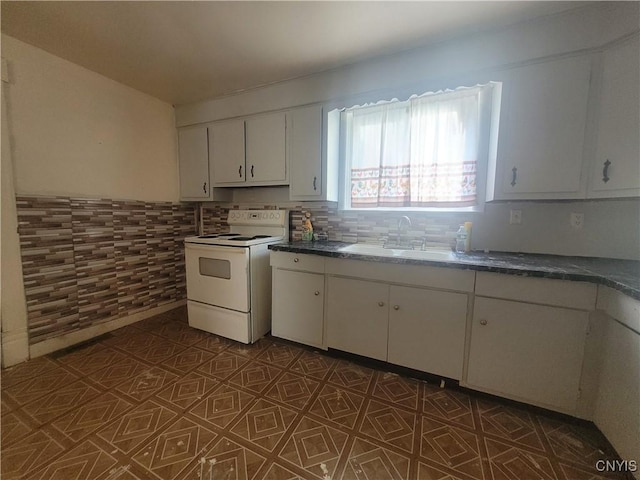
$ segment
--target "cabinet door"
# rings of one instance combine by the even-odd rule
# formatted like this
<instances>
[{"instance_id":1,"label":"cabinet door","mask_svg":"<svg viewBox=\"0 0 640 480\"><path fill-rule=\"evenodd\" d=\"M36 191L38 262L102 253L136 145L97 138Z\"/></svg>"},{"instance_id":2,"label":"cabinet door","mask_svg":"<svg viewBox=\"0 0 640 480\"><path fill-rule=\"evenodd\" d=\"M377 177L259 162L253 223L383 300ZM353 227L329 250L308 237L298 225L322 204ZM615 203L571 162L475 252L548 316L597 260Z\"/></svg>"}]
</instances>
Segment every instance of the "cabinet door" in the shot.
<instances>
[{"instance_id":1,"label":"cabinet door","mask_svg":"<svg viewBox=\"0 0 640 480\"><path fill-rule=\"evenodd\" d=\"M275 336L317 347L323 347L323 329L324 281L324 274L307 273L280 269L275 268L273 272L272 333Z\"/></svg>"},{"instance_id":2,"label":"cabinet door","mask_svg":"<svg viewBox=\"0 0 640 480\"><path fill-rule=\"evenodd\" d=\"M287 114L288 126L288 135L290 151L290 199L295 200L322 199L322 106L311 106L293 110Z\"/></svg>"},{"instance_id":3,"label":"cabinet door","mask_svg":"<svg viewBox=\"0 0 640 480\"><path fill-rule=\"evenodd\" d=\"M387 361L388 306L389 286L386 284L335 277L328 277L327 325L328 347L380 360Z\"/></svg>"},{"instance_id":4,"label":"cabinet door","mask_svg":"<svg viewBox=\"0 0 640 480\"><path fill-rule=\"evenodd\" d=\"M459 380L461 379L463 366L467 305L467 295L416 288L390 286L390 302L388 350L388 362Z\"/></svg>"},{"instance_id":5,"label":"cabinet door","mask_svg":"<svg viewBox=\"0 0 640 480\"><path fill-rule=\"evenodd\" d=\"M569 414L575 414L588 318L588 313L574 310L479 297L475 297L467 376L467 383L470 387Z\"/></svg>"},{"instance_id":6,"label":"cabinet door","mask_svg":"<svg viewBox=\"0 0 640 480\"><path fill-rule=\"evenodd\" d=\"M591 176L590 197L640 196L640 39L637 35L634 39L604 52L603 59L603 70L598 121L596 156Z\"/></svg>"},{"instance_id":7,"label":"cabinet door","mask_svg":"<svg viewBox=\"0 0 640 480\"><path fill-rule=\"evenodd\" d=\"M178 133L179 155L180 195L181 200L205 200L210 198L211 187L209 177L209 169L207 127L182 129Z\"/></svg>"},{"instance_id":8,"label":"cabinet door","mask_svg":"<svg viewBox=\"0 0 640 480\"><path fill-rule=\"evenodd\" d=\"M504 110L500 126L498 156L498 171L501 178L497 179L496 186L502 190L499 198L529 199L560 198L576 198L582 195L582 162L590 78L591 59L583 56L526 66L513 70L505 86Z\"/></svg>"},{"instance_id":9,"label":"cabinet door","mask_svg":"<svg viewBox=\"0 0 640 480\"><path fill-rule=\"evenodd\" d=\"M236 184L244 182L246 177L245 166L245 138L244 121L240 120L232 120L215 124L209 127L210 161L212 168L212 178L214 185Z\"/></svg>"},{"instance_id":10,"label":"cabinet door","mask_svg":"<svg viewBox=\"0 0 640 480\"><path fill-rule=\"evenodd\" d=\"M286 115L282 112L273 114L256 116L246 120L246 155L247 181L252 183L273 185L286 183Z\"/></svg>"},{"instance_id":11,"label":"cabinet door","mask_svg":"<svg viewBox=\"0 0 640 480\"><path fill-rule=\"evenodd\" d=\"M626 327L609 317L604 317L605 325L603 339L602 364L600 375L600 382L594 417L594 422L615 448L622 458L631 459L637 458L640 451L640 334Z\"/></svg>"}]
</instances>

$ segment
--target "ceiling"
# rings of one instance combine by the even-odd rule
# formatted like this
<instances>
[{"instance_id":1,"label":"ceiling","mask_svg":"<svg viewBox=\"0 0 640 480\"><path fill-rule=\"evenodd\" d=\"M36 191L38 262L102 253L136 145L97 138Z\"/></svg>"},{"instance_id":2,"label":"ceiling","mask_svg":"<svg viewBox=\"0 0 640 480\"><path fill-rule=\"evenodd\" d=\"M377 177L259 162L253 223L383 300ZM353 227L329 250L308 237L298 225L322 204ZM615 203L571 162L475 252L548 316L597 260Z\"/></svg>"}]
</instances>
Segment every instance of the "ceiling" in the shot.
<instances>
[{"instance_id":1,"label":"ceiling","mask_svg":"<svg viewBox=\"0 0 640 480\"><path fill-rule=\"evenodd\" d=\"M1 5L1 26L2 32L117 81L175 105L213 98L263 85L303 76L463 35L511 24L584 6L584 2L523 1L473 2L327 1L246 2L242 1L10 1L2 0Z\"/></svg>"}]
</instances>

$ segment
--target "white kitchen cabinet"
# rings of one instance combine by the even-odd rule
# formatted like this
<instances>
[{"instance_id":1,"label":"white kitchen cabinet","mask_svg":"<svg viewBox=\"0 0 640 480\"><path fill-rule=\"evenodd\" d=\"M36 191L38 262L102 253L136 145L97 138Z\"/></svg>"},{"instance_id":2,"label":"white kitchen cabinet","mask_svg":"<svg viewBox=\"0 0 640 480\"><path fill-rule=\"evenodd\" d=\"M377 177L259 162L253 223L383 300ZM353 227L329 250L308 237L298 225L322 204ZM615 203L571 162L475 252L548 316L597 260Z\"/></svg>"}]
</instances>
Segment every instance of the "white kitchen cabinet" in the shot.
<instances>
[{"instance_id":1,"label":"white kitchen cabinet","mask_svg":"<svg viewBox=\"0 0 640 480\"><path fill-rule=\"evenodd\" d=\"M387 338L389 309L388 305L389 291L389 284L354 279L329 276L327 282L328 294L327 309L327 343L329 347L375 359L386 361L387 357Z\"/></svg>"},{"instance_id":2,"label":"white kitchen cabinet","mask_svg":"<svg viewBox=\"0 0 640 480\"><path fill-rule=\"evenodd\" d=\"M640 448L640 302L620 293L605 287L600 287L598 293L598 309L603 311L599 321L603 321L602 336L601 366L593 420L624 460L637 459Z\"/></svg>"},{"instance_id":3,"label":"white kitchen cabinet","mask_svg":"<svg viewBox=\"0 0 640 480\"><path fill-rule=\"evenodd\" d=\"M230 199L228 193L212 187L210 172L211 172L209 152L208 133L207 127L193 127L182 129L178 131L180 197L181 201L208 201L212 200L225 201Z\"/></svg>"},{"instance_id":4,"label":"white kitchen cabinet","mask_svg":"<svg viewBox=\"0 0 640 480\"><path fill-rule=\"evenodd\" d=\"M341 259L328 259L326 266L328 276L326 321L329 347L456 379L461 379L463 366L468 295L439 289L455 289L467 292L472 291L475 274L469 271L412 265L404 265Z\"/></svg>"},{"instance_id":5,"label":"white kitchen cabinet","mask_svg":"<svg viewBox=\"0 0 640 480\"><path fill-rule=\"evenodd\" d=\"M323 347L324 274L293 271L291 270L273 269L272 335L315 347Z\"/></svg>"},{"instance_id":6,"label":"white kitchen cabinet","mask_svg":"<svg viewBox=\"0 0 640 480\"><path fill-rule=\"evenodd\" d=\"M290 161L290 200L323 200L322 138L322 107L318 105L311 106L292 110L287 114Z\"/></svg>"},{"instance_id":7,"label":"white kitchen cabinet","mask_svg":"<svg viewBox=\"0 0 640 480\"><path fill-rule=\"evenodd\" d=\"M272 267L272 335L304 344L320 348L325 348L324 335L324 304L325 294L324 257L309 255L302 255L285 252L270 252L270 263Z\"/></svg>"},{"instance_id":8,"label":"white kitchen cabinet","mask_svg":"<svg viewBox=\"0 0 640 480\"><path fill-rule=\"evenodd\" d=\"M464 294L392 285L390 288L388 342L388 362L458 380L462 379L468 295Z\"/></svg>"},{"instance_id":9,"label":"white kitchen cabinet","mask_svg":"<svg viewBox=\"0 0 640 480\"><path fill-rule=\"evenodd\" d=\"M246 182L255 185L280 185L287 184L286 145L286 114L281 112L250 117L245 120L246 136Z\"/></svg>"},{"instance_id":10,"label":"white kitchen cabinet","mask_svg":"<svg viewBox=\"0 0 640 480\"><path fill-rule=\"evenodd\" d=\"M286 154L286 113L279 112L270 114L263 114L243 119L237 119L218 122L210 126L209 140L212 154L211 162L216 186L223 187L234 187L280 185L288 183L287 177Z\"/></svg>"},{"instance_id":11,"label":"white kitchen cabinet","mask_svg":"<svg viewBox=\"0 0 640 480\"><path fill-rule=\"evenodd\" d=\"M229 120L214 124L209 127L209 140L211 155L211 163L214 176L214 185L219 186L227 186L245 181L246 172L245 165L245 128L243 120Z\"/></svg>"},{"instance_id":12,"label":"white kitchen cabinet","mask_svg":"<svg viewBox=\"0 0 640 480\"><path fill-rule=\"evenodd\" d=\"M597 119L597 140L596 153L590 179L588 196L592 198L605 197L627 197L640 195L640 40L638 35L603 52L603 67Z\"/></svg>"},{"instance_id":13,"label":"white kitchen cabinet","mask_svg":"<svg viewBox=\"0 0 640 480\"><path fill-rule=\"evenodd\" d=\"M570 309L475 296L467 374L465 386L520 401L569 414L575 414L579 391L579 386L588 321L588 312Z\"/></svg>"},{"instance_id":14,"label":"white kitchen cabinet","mask_svg":"<svg viewBox=\"0 0 640 480\"><path fill-rule=\"evenodd\" d=\"M591 56L585 55L540 63L513 69L504 77L497 159L495 167L495 186L488 196L489 200L510 199L556 199L584 197L586 182L583 173L583 159L591 69Z\"/></svg>"}]
</instances>

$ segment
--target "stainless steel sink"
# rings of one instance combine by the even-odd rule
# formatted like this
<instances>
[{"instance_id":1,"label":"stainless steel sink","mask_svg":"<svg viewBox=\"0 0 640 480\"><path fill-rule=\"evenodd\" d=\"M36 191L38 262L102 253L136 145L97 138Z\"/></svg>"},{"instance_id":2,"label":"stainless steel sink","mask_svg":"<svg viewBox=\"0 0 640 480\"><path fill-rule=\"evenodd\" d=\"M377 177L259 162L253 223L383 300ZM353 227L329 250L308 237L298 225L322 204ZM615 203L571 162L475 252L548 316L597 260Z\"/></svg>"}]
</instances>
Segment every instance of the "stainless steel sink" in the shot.
<instances>
[{"instance_id":1,"label":"stainless steel sink","mask_svg":"<svg viewBox=\"0 0 640 480\"><path fill-rule=\"evenodd\" d=\"M377 256L388 257L396 257L412 259L437 260L447 260L456 258L452 254L451 250L445 249L437 249L413 250L408 248L389 248L377 245L357 243L339 249L341 252L345 252L357 254Z\"/></svg>"}]
</instances>

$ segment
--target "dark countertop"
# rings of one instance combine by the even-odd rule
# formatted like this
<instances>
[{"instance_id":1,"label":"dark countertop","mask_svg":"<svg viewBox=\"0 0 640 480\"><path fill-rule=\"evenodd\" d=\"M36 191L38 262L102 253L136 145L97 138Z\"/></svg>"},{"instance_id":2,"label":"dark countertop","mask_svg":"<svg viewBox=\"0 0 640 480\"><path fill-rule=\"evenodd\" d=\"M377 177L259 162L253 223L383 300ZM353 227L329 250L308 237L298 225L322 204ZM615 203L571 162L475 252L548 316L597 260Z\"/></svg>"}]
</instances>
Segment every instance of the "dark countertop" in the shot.
<instances>
[{"instance_id":1,"label":"dark countertop","mask_svg":"<svg viewBox=\"0 0 640 480\"><path fill-rule=\"evenodd\" d=\"M344 258L391 263L425 265L527 276L589 282L607 286L617 290L635 299L640 300L640 261L589 257L582 257L536 254L496 252L473 252L462 254L452 252L447 260L430 260L396 257L389 257L342 252L341 249L352 244L343 242L328 241L324 242L291 242L268 245L270 250L306 254L311 254L335 258Z\"/></svg>"}]
</instances>

